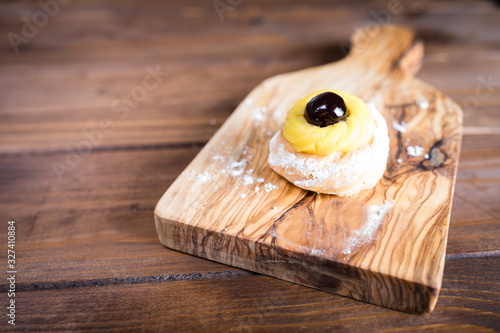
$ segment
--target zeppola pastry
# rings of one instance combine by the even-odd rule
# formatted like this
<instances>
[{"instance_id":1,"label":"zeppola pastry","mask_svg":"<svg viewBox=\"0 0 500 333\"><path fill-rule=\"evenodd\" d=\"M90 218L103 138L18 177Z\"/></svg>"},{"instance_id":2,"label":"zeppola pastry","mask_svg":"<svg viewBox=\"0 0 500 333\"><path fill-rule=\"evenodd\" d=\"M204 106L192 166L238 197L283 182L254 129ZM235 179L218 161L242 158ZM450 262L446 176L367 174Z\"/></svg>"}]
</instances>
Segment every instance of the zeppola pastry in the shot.
<instances>
[{"instance_id":1,"label":"zeppola pastry","mask_svg":"<svg viewBox=\"0 0 500 333\"><path fill-rule=\"evenodd\" d=\"M316 192L341 196L351 196L363 190L374 187L383 175L386 168L389 149L389 142L387 125L383 117L372 104L365 104L360 98L342 91L332 90L323 90L311 94L299 100L287 113L283 130L276 133L270 141L268 161L273 170L298 187Z\"/></svg>"}]
</instances>

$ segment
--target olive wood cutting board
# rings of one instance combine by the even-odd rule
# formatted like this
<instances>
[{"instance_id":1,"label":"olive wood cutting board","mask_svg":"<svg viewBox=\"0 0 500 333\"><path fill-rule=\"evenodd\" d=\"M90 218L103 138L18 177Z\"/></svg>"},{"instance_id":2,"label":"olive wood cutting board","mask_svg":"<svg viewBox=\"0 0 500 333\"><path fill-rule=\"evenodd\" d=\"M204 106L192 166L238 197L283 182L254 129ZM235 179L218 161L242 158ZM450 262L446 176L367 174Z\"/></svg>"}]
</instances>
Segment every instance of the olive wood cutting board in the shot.
<instances>
[{"instance_id":1,"label":"olive wood cutting board","mask_svg":"<svg viewBox=\"0 0 500 333\"><path fill-rule=\"evenodd\" d=\"M462 111L452 100L414 76L420 67L423 54L423 45L410 30L396 25L356 30L351 39L351 50L347 57L335 63L281 75L265 80L246 97L214 136L165 193L157 205L155 212L156 227L161 243L170 248L230 265L360 300L407 312L426 313L434 308L441 287L452 200L462 133ZM390 150L386 173L375 187L351 197L340 197L307 191L296 187L274 172L267 163L269 139L283 126L285 114L297 100L320 89L344 90L374 104L386 119L389 128Z\"/></svg>"}]
</instances>

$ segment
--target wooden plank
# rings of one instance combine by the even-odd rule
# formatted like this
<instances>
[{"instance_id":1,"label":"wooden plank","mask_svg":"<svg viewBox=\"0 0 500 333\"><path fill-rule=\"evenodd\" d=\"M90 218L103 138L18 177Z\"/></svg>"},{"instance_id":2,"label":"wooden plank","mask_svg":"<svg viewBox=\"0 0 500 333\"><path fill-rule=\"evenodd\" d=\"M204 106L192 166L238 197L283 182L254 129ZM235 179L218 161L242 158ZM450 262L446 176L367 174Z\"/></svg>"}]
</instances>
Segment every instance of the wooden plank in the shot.
<instances>
[{"instance_id":1,"label":"wooden plank","mask_svg":"<svg viewBox=\"0 0 500 333\"><path fill-rule=\"evenodd\" d=\"M248 34L265 29L270 32L279 32L288 34L291 29L296 30L296 38L302 40L322 40L327 36L347 35L358 26L368 21L378 23L383 19L390 22L420 25L428 28L434 26L440 30L453 34L449 27L454 22L455 34L491 40L495 38L495 34L489 29L480 29L494 24L496 12L492 3L488 1L462 2L458 5L452 1L441 1L437 4L427 2L425 6L402 3L400 10L395 11L387 18L373 15L389 9L389 3L384 0L366 2L358 1L332 3L317 1L305 3L297 0L286 2L287 11L283 11L284 2L280 1L269 3L258 1L251 3L242 3L226 13L221 21L212 3L199 0L188 4L153 2L146 4L135 1L128 1L120 5L117 11L115 3L98 3L91 1L69 4L61 7L61 14L51 20L51 24L45 27L47 33L41 32L28 51L40 45L46 45L53 49L59 48L69 40L75 45L90 44L94 45L100 41L111 42L122 39L139 43L144 40L160 39L173 35L181 37L207 35L207 30L225 36ZM4 5L5 19L5 28L16 31L23 23L19 19L24 13L38 9L38 5L21 0L17 5ZM310 25L311 18L324 24ZM63 33L57 29L63 24L67 30ZM470 35L471 28L475 28L476 35ZM132 25L133 29L126 25L130 22L137 23ZM77 35L82 29L87 33ZM92 23L92 26L82 26L86 23ZM240 29L231 29L225 27L235 27ZM409 16L418 17L412 20ZM51 35L58 37L50 39Z\"/></svg>"},{"instance_id":2,"label":"wooden plank","mask_svg":"<svg viewBox=\"0 0 500 333\"><path fill-rule=\"evenodd\" d=\"M155 203L162 193L164 186L168 186L196 154L198 149L175 150L171 152L162 149L142 152L94 153L85 157L81 165L64 176L60 184L51 167L53 161L64 163L66 155L35 156L2 158L0 163L2 188L0 204L4 219L16 219L22 236L20 246L26 281L41 283L54 280L53 270L56 264L61 273L56 276L61 281L83 278L87 279L117 277L124 278L134 275L134 265L126 265L139 250L150 254L147 265L148 274L161 274L165 270L157 260L156 255L171 256L158 244L153 225L150 221ZM458 203L453 206L447 253L451 255L500 250L498 242L500 221L496 212L496 192L500 187L498 177L498 137L488 137L483 140L476 136L470 137L465 136L455 198ZM75 266L76 262L90 256L101 262L103 269L89 271L85 266ZM192 265L207 265L203 260L180 254ZM481 191L487 195L470 195L471 191L477 191L468 185L479 182ZM125 182L111 177L118 168ZM120 260L114 256L114 252L126 254L127 258ZM223 269L221 264L206 269L207 271ZM101 241L94 243L95 237L105 237ZM144 170L141 177L137 176L136 170ZM467 197L468 203L461 201L460 197ZM107 264L114 268L110 270L105 269ZM122 226L115 231L117 225Z\"/></svg>"},{"instance_id":3,"label":"wooden plank","mask_svg":"<svg viewBox=\"0 0 500 333\"><path fill-rule=\"evenodd\" d=\"M261 275L216 279L205 281L171 281L86 288L75 288L22 292L16 293L16 301L19 311L19 316L12 331L37 330L92 330L149 331L153 330L184 331L224 331L233 330L244 331L289 332L307 328L307 332L370 332L382 330L413 332L468 332L472 331L487 332L500 329L500 258L494 258L453 260L446 263L441 295L433 313L424 317L391 310L278 280Z\"/></svg>"},{"instance_id":4,"label":"wooden plank","mask_svg":"<svg viewBox=\"0 0 500 333\"><path fill-rule=\"evenodd\" d=\"M339 59L343 55L340 45L344 45L353 28L374 20L369 9L376 11L387 10L387 1L373 1L361 11L357 4L299 3L288 4L286 13L282 12L281 2L270 4L259 2L251 6L243 4L227 14L227 19L221 22L211 4L201 1L186 5L156 2L146 5L132 1L120 6L120 15L114 13L115 4L87 2L81 4L69 3L17 55L13 52L6 38L1 40L0 90L2 94L0 117L0 154L51 151L65 151L67 146L74 148L87 138L81 132L97 130L102 119L111 119L114 126L93 149L104 150L115 148L163 147L205 143L213 134L250 89L266 77ZM415 8L405 5L402 14L390 16L396 21L414 25L431 44L431 54L426 57L424 69L419 76L461 103L468 96L474 96L477 81L471 81L482 75L498 77L494 24L500 17L489 2L457 3L449 1L426 5L427 15L420 15L418 20L407 20ZM146 67L158 65L170 75L122 120L123 113L111 111L112 103L142 83ZM22 24L20 17L39 8L37 3L21 2L4 6L0 35L20 31ZM481 105L498 101L498 90L489 99L479 101ZM466 123L477 127L476 115L466 115ZM460 30L449 29L450 22L457 22ZM499 128L498 118L493 117L495 128ZM141 8L139 15L133 15L137 8ZM311 16L317 24L309 24ZM162 22L153 25L154 18ZM135 29L123 28L131 24ZM187 99L191 107L184 107Z\"/></svg>"},{"instance_id":5,"label":"wooden plank","mask_svg":"<svg viewBox=\"0 0 500 333\"><path fill-rule=\"evenodd\" d=\"M461 134L462 113L458 106L438 92L411 77L418 67L421 55L421 44L413 45L413 34L407 29L389 26L373 31L369 38L363 30L355 32L353 52L347 59L337 63L268 79L251 92L220 130L164 195L156 207L155 216L159 237L163 244L171 248L235 266L392 308L412 312L431 312L440 289L451 205ZM352 197L341 198L304 191L292 185L272 171L267 162L270 134L282 128L284 113L300 98L320 89L342 89L375 103L388 122L391 141L389 164L382 180L374 189ZM392 204L388 214L381 217L380 231L366 239L358 239L367 232L363 226L370 220L367 211L387 204ZM406 148L412 145L423 146L430 159L412 157L406 154ZM253 179L250 186L232 175L235 163ZM254 192L254 177L261 179L277 191ZM392 124L408 123L408 130L403 133ZM423 99L427 105L421 107L418 101ZM254 117L257 110L261 118Z\"/></svg>"},{"instance_id":6,"label":"wooden plank","mask_svg":"<svg viewBox=\"0 0 500 333\"><path fill-rule=\"evenodd\" d=\"M153 221L153 211L157 200L200 150L199 148L167 149L121 152L99 152L85 156L80 165L71 172L64 174L60 183L51 166L52 161L65 163L66 154L0 157L0 215L3 220L16 220L19 234L18 248L23 276L22 281L27 289L53 282L62 284L93 279L124 278L138 276L136 268L141 267L141 276L233 270L229 267L166 249L159 243ZM499 150L495 146L500 137L486 139L480 150L472 149L483 142L471 142L467 150L462 152L452 213L447 252L449 256L500 250L500 220L496 212L499 185ZM468 184L478 182L483 193L492 195L470 195L472 190ZM85 258L93 258L94 270L87 269ZM469 203L462 202L460 197L468 198ZM0 230L0 237L4 237L6 230ZM469 141L465 136L464 143Z\"/></svg>"},{"instance_id":7,"label":"wooden plank","mask_svg":"<svg viewBox=\"0 0 500 333\"><path fill-rule=\"evenodd\" d=\"M500 215L498 211L498 199L500 195L500 135L472 135L464 136L460 159L451 218L451 224L447 249L447 254L456 254L460 252L467 252L472 253L476 252L496 251L500 249ZM478 251L475 248L476 239L482 239L483 245L482 250Z\"/></svg>"},{"instance_id":8,"label":"wooden plank","mask_svg":"<svg viewBox=\"0 0 500 333\"><path fill-rule=\"evenodd\" d=\"M168 186L199 150L185 149L168 163L180 163L172 169L157 160L156 154L165 156L170 148L204 144L249 90L265 77L336 60L341 54L339 46L354 28L374 20L369 11L387 10L388 1L336 3L325 1L304 2L259 0L243 3L228 14L223 22L219 21L211 2L200 0L181 5L173 2L158 1L145 3L137 1L87 1L70 2L16 55L5 37L0 41L0 153L15 156L0 159L0 215L3 220L15 217L22 232L19 241L22 268L21 287L31 290L42 288L122 283L145 282L152 276L175 279L193 276L188 272L224 272L225 266L164 249L158 244L150 219L155 199L147 193L162 194L147 184L141 191L139 184L155 182ZM466 97L475 95L479 76L498 75L498 12L491 1L441 1L432 3L404 3L403 14L391 16L397 22L413 26L423 34L427 49L423 70L417 76L437 87L462 105ZM499 92L497 88L488 98L479 100L478 107L465 109L465 137L456 189L468 202L455 197L447 253L451 256L490 255L498 250L498 207L493 200L498 195L497 162L499 137L488 133L498 133ZM61 186L50 167L52 161L65 162L67 145L74 147L84 139L81 131L98 128L100 119L110 116L110 104L141 81L146 66L160 63L171 75L126 120L116 121L114 131L105 135L101 144L72 172L65 174ZM23 23L19 18L32 15L39 8L36 1L0 2L0 33L19 32ZM465 326L454 324L447 311L438 313L439 308L432 314L435 324L423 323L412 330L472 330L482 323L483 314L471 309L462 313L472 320ZM60 322L76 327L75 321L86 319L59 306ZM151 148L143 154L133 150L126 156L106 151ZM68 294L60 299L54 294L49 304L70 304ZM36 303L38 314L47 311L40 298ZM190 97L196 105L192 110L182 105ZM134 168L151 174L150 178L138 177ZM491 284L478 284L483 293L493 288ZM85 258L91 258L97 267L91 268ZM32 329L44 319L30 321ZM471 265L480 273L485 268L481 265ZM124 186L112 177L123 177ZM181 87L190 87L191 91L184 93ZM23 310L34 309L24 303ZM460 297L460 287L454 297Z\"/></svg>"},{"instance_id":9,"label":"wooden plank","mask_svg":"<svg viewBox=\"0 0 500 333\"><path fill-rule=\"evenodd\" d=\"M0 196L0 216L2 221L15 220L17 228L16 252L18 257L18 268L23 275L17 287L27 290L45 288L49 285L65 286L74 284L89 285L100 279L127 279L136 277L140 279L146 276L171 276L215 272L235 272L233 268L166 249L159 243L154 226L153 215L154 206L164 190L164 186L168 186L200 149L163 150L160 158L155 150L89 154L74 171L64 175L59 182L50 165L54 161L64 161L65 155L0 158L0 182L2 189ZM6 230L0 230L1 237L6 237ZM7 284L2 280L1 287Z\"/></svg>"}]
</instances>

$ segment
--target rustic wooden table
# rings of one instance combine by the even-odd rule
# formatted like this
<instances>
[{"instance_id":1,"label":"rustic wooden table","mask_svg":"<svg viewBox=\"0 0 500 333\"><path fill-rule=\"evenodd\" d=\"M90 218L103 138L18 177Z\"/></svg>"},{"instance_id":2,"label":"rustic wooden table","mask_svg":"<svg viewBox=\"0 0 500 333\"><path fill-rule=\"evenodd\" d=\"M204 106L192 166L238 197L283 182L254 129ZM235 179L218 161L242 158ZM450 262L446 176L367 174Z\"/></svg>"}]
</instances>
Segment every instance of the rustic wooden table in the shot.
<instances>
[{"instance_id":1,"label":"rustic wooden table","mask_svg":"<svg viewBox=\"0 0 500 333\"><path fill-rule=\"evenodd\" d=\"M500 330L500 11L493 1L436 1L376 0L368 2L229 0L177 2L173 1L86 1L48 0L36 1L0 2L0 94L0 240L3 250L0 330L222 331L309 331L460 332ZM428 315L406 314L226 266L164 248L157 239L152 212L160 197L251 89L267 77L338 60L344 56L348 38L357 26L399 23L415 28L427 45L423 66L417 76L453 98L464 109L464 133L451 220L442 292L434 312ZM15 252L15 263L9 268L8 243Z\"/></svg>"}]
</instances>

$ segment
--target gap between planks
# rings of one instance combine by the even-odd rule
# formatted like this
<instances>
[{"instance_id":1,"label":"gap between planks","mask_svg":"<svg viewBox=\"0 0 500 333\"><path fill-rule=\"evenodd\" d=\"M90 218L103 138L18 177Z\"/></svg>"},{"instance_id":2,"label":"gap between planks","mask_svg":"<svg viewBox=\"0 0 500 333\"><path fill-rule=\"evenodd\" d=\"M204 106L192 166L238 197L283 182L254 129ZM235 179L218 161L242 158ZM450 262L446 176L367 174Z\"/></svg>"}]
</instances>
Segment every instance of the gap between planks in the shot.
<instances>
[{"instance_id":1,"label":"gap between planks","mask_svg":"<svg viewBox=\"0 0 500 333\"><path fill-rule=\"evenodd\" d=\"M155 144L135 145L113 146L97 146L93 147L91 153L102 152L111 152L134 151L144 150L143 151L171 149L186 149L201 148L205 146L208 140L205 141L198 141L182 143L163 143ZM5 157L34 156L40 156L63 155L67 154L69 150L63 149L50 149L38 150L6 151L0 151L0 158Z\"/></svg>"},{"instance_id":2,"label":"gap between planks","mask_svg":"<svg viewBox=\"0 0 500 333\"><path fill-rule=\"evenodd\" d=\"M490 251L469 252L461 253L457 253L447 254L445 258L445 263L449 260L464 259L477 259L495 257L500 257L500 250L492 250Z\"/></svg>"},{"instance_id":3,"label":"gap between planks","mask_svg":"<svg viewBox=\"0 0 500 333\"><path fill-rule=\"evenodd\" d=\"M231 279L259 275L259 274L240 269L232 270L189 273L177 274L155 275L117 278L105 278L81 280L56 281L54 282L46 281L42 282L22 283L16 285L16 290L21 292L28 291L51 290L73 288L96 287L104 286L121 285L141 284L148 283L173 282L190 281L201 281ZM477 259L497 257L500 258L500 249L493 251L485 251L446 255L446 263L450 260L465 259ZM8 285L0 285L0 292L6 292L8 289Z\"/></svg>"},{"instance_id":4,"label":"gap between planks","mask_svg":"<svg viewBox=\"0 0 500 333\"><path fill-rule=\"evenodd\" d=\"M54 282L46 281L42 282L22 283L16 285L16 291L29 291L48 290L72 288L95 287L117 285L142 284L144 283L167 282L194 281L201 281L227 279L251 276L258 274L243 270L235 269L234 270L222 271L203 272L176 274L141 276L134 277L112 278L105 278L81 280L56 281ZM0 285L0 292L5 292L9 289L8 285Z\"/></svg>"}]
</instances>

